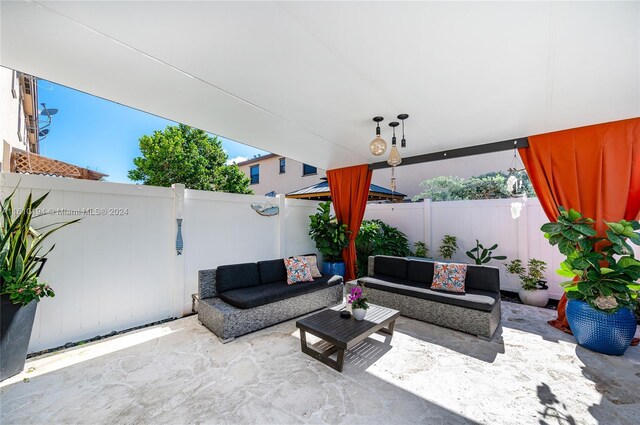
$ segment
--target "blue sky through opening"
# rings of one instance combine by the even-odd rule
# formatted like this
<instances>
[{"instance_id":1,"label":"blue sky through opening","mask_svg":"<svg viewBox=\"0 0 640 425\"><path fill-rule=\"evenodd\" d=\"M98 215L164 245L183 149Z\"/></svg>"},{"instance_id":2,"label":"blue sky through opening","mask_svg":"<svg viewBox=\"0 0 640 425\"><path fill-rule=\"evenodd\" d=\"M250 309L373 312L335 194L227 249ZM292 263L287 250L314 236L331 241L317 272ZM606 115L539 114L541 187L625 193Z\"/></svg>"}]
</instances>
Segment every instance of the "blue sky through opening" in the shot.
<instances>
[{"instance_id":1,"label":"blue sky through opening","mask_svg":"<svg viewBox=\"0 0 640 425\"><path fill-rule=\"evenodd\" d=\"M141 136L151 134L156 130L160 130L177 123L44 80L38 80L38 101L46 104L47 108L56 108L60 111L54 116L48 136L40 144L40 153L45 156L101 172L110 175L106 180L111 182L132 183L127 176L127 172L133 168L133 158L141 155L138 141ZM252 158L255 154L265 154L266 152L220 137L222 144L230 159Z\"/></svg>"}]
</instances>

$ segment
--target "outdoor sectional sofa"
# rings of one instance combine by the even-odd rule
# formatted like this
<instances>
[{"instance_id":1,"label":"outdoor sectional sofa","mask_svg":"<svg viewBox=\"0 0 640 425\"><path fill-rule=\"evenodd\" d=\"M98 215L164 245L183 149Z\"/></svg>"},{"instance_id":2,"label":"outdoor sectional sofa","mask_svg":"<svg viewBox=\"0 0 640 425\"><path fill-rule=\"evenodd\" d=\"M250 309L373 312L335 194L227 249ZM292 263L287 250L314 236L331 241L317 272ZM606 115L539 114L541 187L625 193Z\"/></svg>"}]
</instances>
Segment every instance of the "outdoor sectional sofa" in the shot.
<instances>
[{"instance_id":1,"label":"outdoor sectional sofa","mask_svg":"<svg viewBox=\"0 0 640 425\"><path fill-rule=\"evenodd\" d=\"M287 285L287 275L283 259L220 266L215 269L199 271L199 291L198 318L200 322L214 333L224 342L228 342L238 336L288 320L328 306L336 305L343 301L343 280L341 276L322 276L311 282L302 282L291 285Z\"/></svg>"},{"instance_id":2,"label":"outdoor sectional sofa","mask_svg":"<svg viewBox=\"0 0 640 425\"><path fill-rule=\"evenodd\" d=\"M434 262L428 261L386 256L370 256L368 264L368 276L360 279L366 289L366 296L370 302L398 310L405 316L473 334L484 339L491 339L500 322L501 313L500 292L500 278L499 271L496 267L468 265L465 283L465 294L460 294L431 290L430 288L434 272Z\"/></svg>"}]
</instances>

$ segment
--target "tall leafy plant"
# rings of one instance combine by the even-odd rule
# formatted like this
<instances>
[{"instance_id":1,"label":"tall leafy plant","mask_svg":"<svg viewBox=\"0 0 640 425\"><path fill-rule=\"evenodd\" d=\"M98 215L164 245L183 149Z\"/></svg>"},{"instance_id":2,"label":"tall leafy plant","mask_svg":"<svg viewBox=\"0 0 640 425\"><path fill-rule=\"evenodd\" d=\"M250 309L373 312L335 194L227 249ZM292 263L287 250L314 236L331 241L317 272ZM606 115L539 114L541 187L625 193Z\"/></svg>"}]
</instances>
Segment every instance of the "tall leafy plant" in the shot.
<instances>
[{"instance_id":1,"label":"tall leafy plant","mask_svg":"<svg viewBox=\"0 0 640 425\"><path fill-rule=\"evenodd\" d=\"M444 235L440 246L438 250L438 254L444 259L451 259L454 254L458 251L457 238L456 236L448 235Z\"/></svg>"},{"instance_id":2,"label":"tall leafy plant","mask_svg":"<svg viewBox=\"0 0 640 425\"><path fill-rule=\"evenodd\" d=\"M365 276L367 269L368 257L374 255L409 256L411 252L408 239L406 235L395 227L389 225L378 219L363 221L355 241L357 258L358 277Z\"/></svg>"},{"instance_id":3,"label":"tall leafy plant","mask_svg":"<svg viewBox=\"0 0 640 425\"><path fill-rule=\"evenodd\" d=\"M636 221L605 222L607 228L605 237L597 237L593 219L586 218L580 213L572 209L568 211L561 206L557 222L546 223L541 228L550 244L558 247L559 251L566 257L557 273L572 280L562 284L568 299L585 301L598 310L612 313L624 307L634 309L638 303L638 295L640 288L637 282L640 277L640 262L634 258L633 250L628 241L640 245L640 223Z\"/></svg>"},{"instance_id":4,"label":"tall leafy plant","mask_svg":"<svg viewBox=\"0 0 640 425\"><path fill-rule=\"evenodd\" d=\"M46 282L40 281L39 275L47 255L54 249L55 244L48 249L44 248L43 243L50 235L62 228L80 220L76 219L68 222L56 223L37 229L32 228L32 221L35 212L47 197L48 193L34 200L31 193L29 194L21 210L14 210L13 201L15 190L0 203L2 219L0 238L0 295L7 295L12 303L26 305L34 300L38 301L41 297L54 296L54 292Z\"/></svg>"},{"instance_id":5,"label":"tall leafy plant","mask_svg":"<svg viewBox=\"0 0 640 425\"><path fill-rule=\"evenodd\" d=\"M310 227L309 234L315 243L318 250L322 255L325 261L330 262L342 262L342 250L348 246L349 242L348 236L351 232L347 229L347 225L339 222L336 217L331 215L330 210L331 202L327 201L319 205L316 214L310 216Z\"/></svg>"}]
</instances>

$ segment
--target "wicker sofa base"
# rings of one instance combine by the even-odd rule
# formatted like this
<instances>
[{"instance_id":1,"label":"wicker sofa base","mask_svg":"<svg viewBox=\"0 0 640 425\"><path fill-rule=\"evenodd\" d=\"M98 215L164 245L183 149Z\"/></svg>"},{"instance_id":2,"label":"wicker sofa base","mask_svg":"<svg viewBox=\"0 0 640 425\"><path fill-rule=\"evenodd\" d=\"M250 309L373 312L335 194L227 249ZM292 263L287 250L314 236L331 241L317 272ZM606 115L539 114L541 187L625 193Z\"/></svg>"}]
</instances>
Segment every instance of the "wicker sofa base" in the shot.
<instances>
[{"instance_id":1,"label":"wicker sofa base","mask_svg":"<svg viewBox=\"0 0 640 425\"><path fill-rule=\"evenodd\" d=\"M198 314L198 320L216 335L225 343L230 341L237 337L320 309L342 303L343 297L344 285L340 284L302 295L248 309L241 309L233 306L216 297L205 298L199 301Z\"/></svg>"},{"instance_id":2,"label":"wicker sofa base","mask_svg":"<svg viewBox=\"0 0 640 425\"><path fill-rule=\"evenodd\" d=\"M367 287L366 292L367 297L370 302L400 311L402 315L419 320L466 332L487 340L491 339L500 323L501 308L499 299L491 312L481 311L453 305L444 304L428 300Z\"/></svg>"}]
</instances>

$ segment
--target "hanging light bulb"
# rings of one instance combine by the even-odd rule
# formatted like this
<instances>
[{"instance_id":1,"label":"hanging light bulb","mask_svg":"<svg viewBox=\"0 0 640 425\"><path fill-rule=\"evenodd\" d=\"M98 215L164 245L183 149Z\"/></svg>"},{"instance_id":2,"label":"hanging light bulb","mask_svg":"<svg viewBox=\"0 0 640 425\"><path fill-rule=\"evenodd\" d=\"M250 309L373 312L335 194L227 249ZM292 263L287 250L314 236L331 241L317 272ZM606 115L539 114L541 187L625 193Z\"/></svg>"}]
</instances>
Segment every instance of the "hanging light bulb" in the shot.
<instances>
[{"instance_id":1,"label":"hanging light bulb","mask_svg":"<svg viewBox=\"0 0 640 425\"><path fill-rule=\"evenodd\" d=\"M377 123L376 130L376 136L370 144L370 151L373 155L378 156L384 154L387 148L387 144L385 140L381 138L380 133L380 128L379 123L385 118L378 116L373 118L373 121Z\"/></svg>"},{"instance_id":2,"label":"hanging light bulb","mask_svg":"<svg viewBox=\"0 0 640 425\"><path fill-rule=\"evenodd\" d=\"M392 144L389 156L387 162L390 166L394 167L398 165L402 162L399 152L397 148L396 143L395 128L400 124L397 122L392 122L388 124L393 128Z\"/></svg>"}]
</instances>

